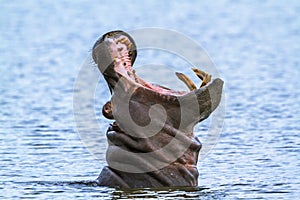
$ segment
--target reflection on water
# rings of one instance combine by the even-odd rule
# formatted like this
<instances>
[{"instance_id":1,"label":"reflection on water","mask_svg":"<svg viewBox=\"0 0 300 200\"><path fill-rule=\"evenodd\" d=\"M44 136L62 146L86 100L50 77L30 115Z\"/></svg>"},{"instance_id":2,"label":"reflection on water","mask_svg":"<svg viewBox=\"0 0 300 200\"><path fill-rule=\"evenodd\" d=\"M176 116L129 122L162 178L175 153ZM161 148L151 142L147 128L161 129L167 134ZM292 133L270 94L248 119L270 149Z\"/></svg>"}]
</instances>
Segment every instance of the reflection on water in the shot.
<instances>
[{"instance_id":1,"label":"reflection on water","mask_svg":"<svg viewBox=\"0 0 300 200\"><path fill-rule=\"evenodd\" d=\"M75 181L71 182L61 181L54 182L46 181L38 181L34 182L15 182L14 184L20 188L24 188L23 194L28 198L37 198L41 197L46 198L52 198L64 196L68 197L83 198L87 198L94 197L104 199L132 199L147 198L151 198L155 199L160 198L199 199L210 199L221 198L226 195L221 193L223 192L211 190L208 188L193 187L171 188L147 189L127 189L123 190L103 187L99 187L96 182L92 181ZM74 195L70 195L74 190L78 192Z\"/></svg>"},{"instance_id":2,"label":"reflection on water","mask_svg":"<svg viewBox=\"0 0 300 200\"><path fill-rule=\"evenodd\" d=\"M2 4L0 19L0 50L1 54L0 61L1 82L0 87L0 170L0 199L13 198L59 199L63 197L89 199L163 198L216 199L296 199L299 195L300 178L299 147L300 114L299 63L299 49L300 5L297 1L286 3L278 1L254 1L250 3L234 2L230 0L197 3L183 2L171 2L158 5L149 0L142 3L114 2L66 2L44 1L38 2L33 0L24 2L10 1ZM210 154L198 164L200 175L198 188L163 188L159 190L143 189L125 191L97 186L94 181L106 163L105 158L106 141L105 134L108 121L101 117L101 107L109 97L109 90L101 78L96 89L94 108L98 123L94 133L98 138L94 145L100 153L94 156L86 149L75 129L73 114L73 102L74 86L80 66L85 59L98 36L110 30L119 29L129 30L148 26L158 26L180 31L204 46L215 62L220 75L225 80L226 108L226 116L223 130L218 143ZM181 62L151 53L144 52L142 58L137 58L137 67L147 63L155 58L155 63L171 65L176 69L180 68ZM201 139L208 123L197 126L195 132ZM189 74L189 69L183 67L182 72ZM99 73L96 68L91 67L91 72Z\"/></svg>"}]
</instances>

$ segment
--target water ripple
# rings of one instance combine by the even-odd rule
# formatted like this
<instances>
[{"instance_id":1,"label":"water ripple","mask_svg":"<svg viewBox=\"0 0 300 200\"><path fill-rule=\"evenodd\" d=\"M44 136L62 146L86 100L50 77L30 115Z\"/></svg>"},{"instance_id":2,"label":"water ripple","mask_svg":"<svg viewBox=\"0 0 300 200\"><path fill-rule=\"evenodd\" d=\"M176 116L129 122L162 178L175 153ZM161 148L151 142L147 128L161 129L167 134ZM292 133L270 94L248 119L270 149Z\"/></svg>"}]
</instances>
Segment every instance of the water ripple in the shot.
<instances>
[{"instance_id":1,"label":"water ripple","mask_svg":"<svg viewBox=\"0 0 300 200\"><path fill-rule=\"evenodd\" d=\"M38 2L31 0L21 2L12 0L1 3L0 25L0 70L1 74L0 94L0 170L0 199L7 199L76 199L131 199L135 198L186 199L299 199L300 175L299 146L300 114L299 62L300 5L298 1L269 1L234 2L230 0L223 0L213 3L208 1L164 2L160 4L152 1L135 2L99 1L65 1L61 2L46 0ZM210 154L198 164L199 172L199 188L174 188L127 190L120 190L98 186L94 180L106 164L105 157L106 144L105 132L108 122L101 115L101 106L110 96L102 78L97 89L95 103L99 126L92 134L97 139L88 145L97 150L98 155L92 155L81 141L74 128L73 107L73 91L74 82L80 66L88 54L94 42L102 33L115 29L129 30L149 26L155 26L177 30L192 38L204 47L213 59L221 76L225 80L224 91L226 98L226 116L223 131L216 146ZM137 63L144 64L155 59L157 63L173 64L177 70L185 70L185 64L176 59L153 52L141 52L142 57L137 59ZM210 119L197 128L197 135L201 141L210 124ZM97 73L97 68L93 67L90 71Z\"/></svg>"}]
</instances>

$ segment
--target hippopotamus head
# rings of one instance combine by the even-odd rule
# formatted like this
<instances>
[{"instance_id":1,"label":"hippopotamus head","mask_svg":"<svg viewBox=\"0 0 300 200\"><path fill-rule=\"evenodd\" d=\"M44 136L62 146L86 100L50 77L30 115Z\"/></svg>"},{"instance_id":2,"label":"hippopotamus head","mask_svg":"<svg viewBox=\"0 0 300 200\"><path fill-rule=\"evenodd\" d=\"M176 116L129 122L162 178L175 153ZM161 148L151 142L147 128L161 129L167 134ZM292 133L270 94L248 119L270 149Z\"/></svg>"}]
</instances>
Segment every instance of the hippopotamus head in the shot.
<instances>
[{"instance_id":1,"label":"hippopotamus head","mask_svg":"<svg viewBox=\"0 0 300 200\"><path fill-rule=\"evenodd\" d=\"M103 106L102 113L106 118L115 120L106 131L109 145L107 152L107 161L109 166L104 168L97 180L102 185L117 187L151 187L174 186L197 186L198 171L196 166L201 145L200 141L193 135L193 129L195 125L208 117L217 107L221 98L223 82L220 78L213 79L210 75L198 69L192 69L202 81L200 87L196 86L188 77L181 73L175 73L188 87L190 91L176 91L165 87L150 83L140 78L132 67L137 55L136 44L130 35L122 31L113 31L103 35L95 44L92 53L93 59L104 77L112 94L111 100Z\"/></svg>"}]
</instances>

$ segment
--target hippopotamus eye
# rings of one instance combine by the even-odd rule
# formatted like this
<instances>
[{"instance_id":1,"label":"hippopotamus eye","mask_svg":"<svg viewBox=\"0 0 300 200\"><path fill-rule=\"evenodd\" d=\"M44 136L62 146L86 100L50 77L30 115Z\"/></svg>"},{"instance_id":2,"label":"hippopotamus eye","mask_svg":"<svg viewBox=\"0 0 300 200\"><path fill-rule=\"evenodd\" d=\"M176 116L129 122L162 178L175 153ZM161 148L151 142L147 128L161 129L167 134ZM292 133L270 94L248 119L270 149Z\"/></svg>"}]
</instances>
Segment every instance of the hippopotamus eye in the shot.
<instances>
[{"instance_id":1,"label":"hippopotamus eye","mask_svg":"<svg viewBox=\"0 0 300 200\"><path fill-rule=\"evenodd\" d=\"M126 62L124 62L123 65L126 66Z\"/></svg>"}]
</instances>

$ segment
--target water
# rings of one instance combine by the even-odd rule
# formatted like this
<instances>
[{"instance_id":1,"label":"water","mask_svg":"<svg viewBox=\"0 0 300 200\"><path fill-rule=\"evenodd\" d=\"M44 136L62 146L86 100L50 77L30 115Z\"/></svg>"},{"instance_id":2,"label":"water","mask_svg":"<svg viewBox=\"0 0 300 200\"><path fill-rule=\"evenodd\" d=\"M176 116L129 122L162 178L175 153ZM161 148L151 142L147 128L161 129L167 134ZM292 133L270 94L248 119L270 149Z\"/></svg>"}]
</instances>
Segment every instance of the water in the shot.
<instances>
[{"instance_id":1,"label":"water","mask_svg":"<svg viewBox=\"0 0 300 200\"><path fill-rule=\"evenodd\" d=\"M298 81L300 73L299 63L300 59L300 5L298 1L281 2L277 1L248 1L238 2L226 1L193 3L185 1L159 3L150 1L141 2L135 1L118 2L106 1L60 1L9 1L1 3L0 25L0 70L1 74L0 97L0 153L0 199L30 198L45 199L77 198L88 199L164 198L217 199L295 199L300 196L300 163L299 159L300 145L299 131L300 127L300 90ZM95 159L81 141L75 129L73 118L73 87L80 67L98 36L108 31L117 29L127 30L152 26L176 30L192 38L204 47L213 59L225 83L226 107L226 115L223 130L215 149L197 165L200 171L199 188L163 188L159 190L129 190L125 191L97 186L94 181L106 163L105 156L106 141L104 135L106 126L109 122L102 118L98 109L99 126L104 128L98 131L104 137L100 144L104 152ZM110 94L106 93L99 95L101 102L105 102Z\"/></svg>"}]
</instances>

